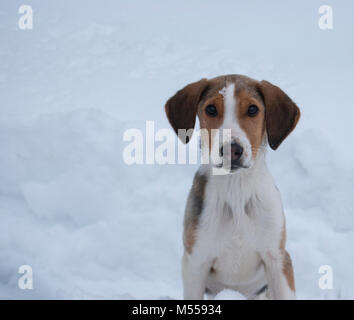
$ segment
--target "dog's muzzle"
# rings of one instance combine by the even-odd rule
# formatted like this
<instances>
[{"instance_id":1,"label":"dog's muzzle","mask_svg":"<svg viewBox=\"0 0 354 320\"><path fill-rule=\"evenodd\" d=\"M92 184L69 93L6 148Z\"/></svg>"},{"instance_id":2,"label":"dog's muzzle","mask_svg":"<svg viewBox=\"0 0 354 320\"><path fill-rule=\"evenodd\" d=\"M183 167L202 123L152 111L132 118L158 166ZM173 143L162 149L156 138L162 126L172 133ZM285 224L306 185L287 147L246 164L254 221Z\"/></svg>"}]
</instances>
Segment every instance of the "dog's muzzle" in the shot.
<instances>
[{"instance_id":1,"label":"dog's muzzle","mask_svg":"<svg viewBox=\"0 0 354 320\"><path fill-rule=\"evenodd\" d=\"M220 156L223 157L223 162L229 161L230 163L229 167L233 170L234 170L240 167L243 167L241 162L241 158L243 153L243 148L240 144L236 142L232 142L231 145L223 146L220 149Z\"/></svg>"}]
</instances>

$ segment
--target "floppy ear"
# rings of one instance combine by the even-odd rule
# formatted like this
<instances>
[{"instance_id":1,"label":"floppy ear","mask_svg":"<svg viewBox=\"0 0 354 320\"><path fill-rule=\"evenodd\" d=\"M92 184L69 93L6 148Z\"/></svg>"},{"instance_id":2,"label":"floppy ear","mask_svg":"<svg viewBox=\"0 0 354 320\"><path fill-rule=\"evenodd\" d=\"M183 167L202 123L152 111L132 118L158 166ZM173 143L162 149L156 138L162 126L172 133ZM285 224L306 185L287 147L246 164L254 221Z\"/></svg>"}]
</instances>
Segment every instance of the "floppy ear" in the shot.
<instances>
[{"instance_id":1,"label":"floppy ear","mask_svg":"<svg viewBox=\"0 0 354 320\"><path fill-rule=\"evenodd\" d=\"M186 129L184 130L194 129L198 105L201 99L203 93L207 89L208 85L208 79L201 79L200 81L192 83L180 90L172 97L168 100L165 106L166 114L170 123L177 135L179 129ZM183 137L179 135L180 140L184 143L188 143L190 137L187 135Z\"/></svg>"},{"instance_id":2,"label":"floppy ear","mask_svg":"<svg viewBox=\"0 0 354 320\"><path fill-rule=\"evenodd\" d=\"M262 96L265 106L265 119L269 145L274 150L276 150L282 142L291 132L295 127L300 117L300 111L296 104L278 87L266 81L260 81L258 88Z\"/></svg>"}]
</instances>

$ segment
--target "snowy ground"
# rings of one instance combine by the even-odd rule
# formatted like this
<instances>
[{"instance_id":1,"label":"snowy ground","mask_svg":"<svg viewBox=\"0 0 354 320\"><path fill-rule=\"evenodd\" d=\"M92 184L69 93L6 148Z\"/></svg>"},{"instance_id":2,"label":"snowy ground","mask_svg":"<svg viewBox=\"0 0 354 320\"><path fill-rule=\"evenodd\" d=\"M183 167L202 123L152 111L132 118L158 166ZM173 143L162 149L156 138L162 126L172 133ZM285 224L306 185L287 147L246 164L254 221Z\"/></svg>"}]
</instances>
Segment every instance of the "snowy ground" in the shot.
<instances>
[{"instance_id":1,"label":"snowy ground","mask_svg":"<svg viewBox=\"0 0 354 320\"><path fill-rule=\"evenodd\" d=\"M238 73L271 81L283 88L298 104L302 111L302 119L296 130L276 152L269 151L268 162L282 194L287 217L289 251L293 259L299 299L354 299L354 249L354 202L353 99L353 64L354 44L352 40L354 3L332 1L335 28L329 32L318 28L318 9L322 1L251 1L86 1L32 1L2 0L0 6L0 276L0 298L115 298L181 298L180 258L182 254L181 234L184 204L195 167L178 165L158 166L126 166L122 159L124 129L133 127L144 128L146 120L155 120L158 128L169 127L163 110L164 101L188 82L227 73ZM32 5L34 12L34 29L30 31L19 30L17 23L20 4ZM24 264L33 266L34 290L19 290L17 269ZM333 269L333 290L320 290L318 284L320 265L330 265ZM218 298L232 298L238 295L226 291Z\"/></svg>"}]
</instances>

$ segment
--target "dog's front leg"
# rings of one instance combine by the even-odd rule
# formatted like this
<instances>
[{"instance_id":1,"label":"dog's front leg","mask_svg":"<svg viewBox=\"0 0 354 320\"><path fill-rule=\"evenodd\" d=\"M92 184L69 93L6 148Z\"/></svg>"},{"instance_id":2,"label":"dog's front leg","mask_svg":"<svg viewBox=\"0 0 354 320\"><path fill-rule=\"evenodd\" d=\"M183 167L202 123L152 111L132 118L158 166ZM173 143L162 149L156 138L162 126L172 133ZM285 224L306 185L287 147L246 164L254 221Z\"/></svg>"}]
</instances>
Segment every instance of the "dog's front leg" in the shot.
<instances>
[{"instance_id":1,"label":"dog's front leg","mask_svg":"<svg viewBox=\"0 0 354 320\"><path fill-rule=\"evenodd\" d=\"M277 250L272 252L269 251L263 255L263 260L265 264L265 269L268 282L268 288L270 295L270 299L281 300L289 300L296 299L294 278L292 265L290 257L286 250Z\"/></svg>"},{"instance_id":2,"label":"dog's front leg","mask_svg":"<svg viewBox=\"0 0 354 320\"><path fill-rule=\"evenodd\" d=\"M211 263L205 261L201 262L195 257L185 252L183 256L182 263L182 270L184 293L184 300L203 300L206 287L206 280L211 267Z\"/></svg>"}]
</instances>

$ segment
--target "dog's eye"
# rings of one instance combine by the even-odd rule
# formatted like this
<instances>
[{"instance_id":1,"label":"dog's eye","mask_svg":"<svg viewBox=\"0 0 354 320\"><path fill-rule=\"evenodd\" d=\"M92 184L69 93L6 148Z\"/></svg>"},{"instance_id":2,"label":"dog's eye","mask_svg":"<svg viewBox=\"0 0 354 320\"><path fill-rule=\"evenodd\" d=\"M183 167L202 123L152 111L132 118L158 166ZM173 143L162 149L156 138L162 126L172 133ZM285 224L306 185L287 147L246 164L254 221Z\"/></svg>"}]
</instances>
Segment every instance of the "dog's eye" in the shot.
<instances>
[{"instance_id":1,"label":"dog's eye","mask_svg":"<svg viewBox=\"0 0 354 320\"><path fill-rule=\"evenodd\" d=\"M247 116L254 117L258 114L259 110L257 106L255 105L250 105L248 108L247 114L249 115Z\"/></svg>"},{"instance_id":2,"label":"dog's eye","mask_svg":"<svg viewBox=\"0 0 354 320\"><path fill-rule=\"evenodd\" d=\"M217 114L217 110L215 106L216 105L208 105L205 110L207 115L211 117L215 117Z\"/></svg>"}]
</instances>

